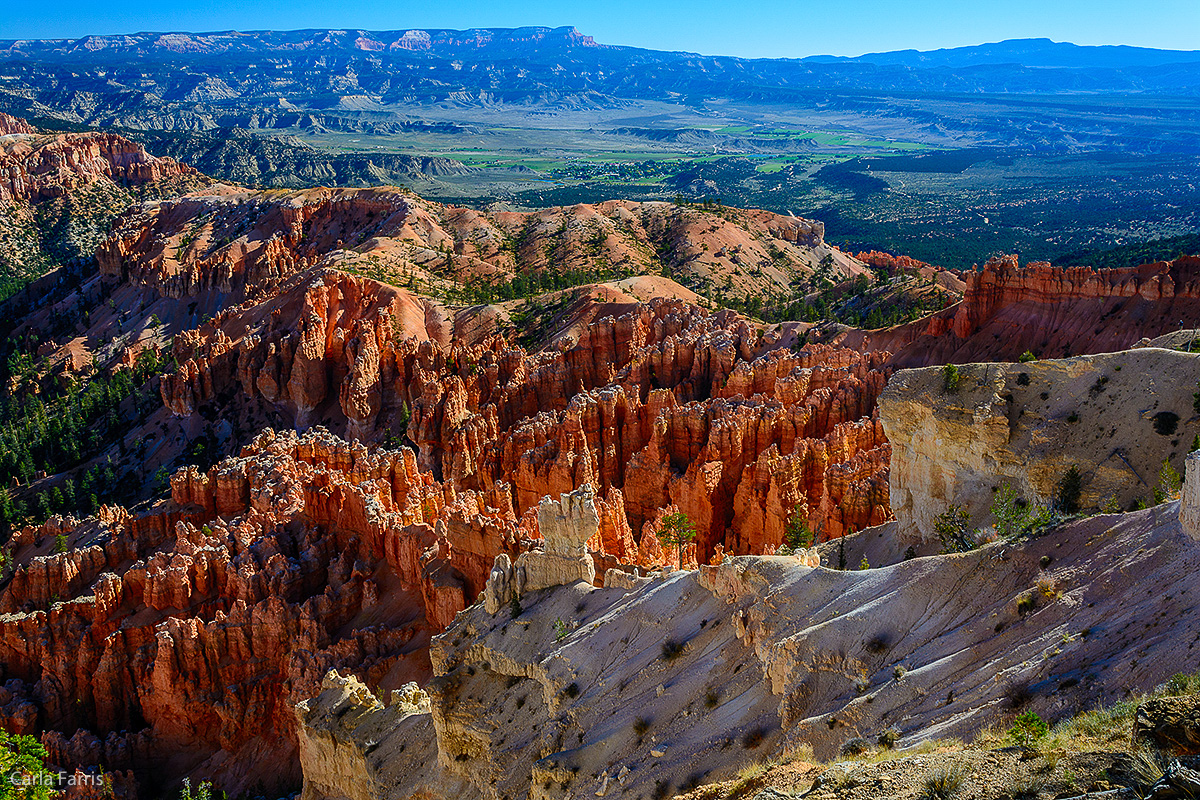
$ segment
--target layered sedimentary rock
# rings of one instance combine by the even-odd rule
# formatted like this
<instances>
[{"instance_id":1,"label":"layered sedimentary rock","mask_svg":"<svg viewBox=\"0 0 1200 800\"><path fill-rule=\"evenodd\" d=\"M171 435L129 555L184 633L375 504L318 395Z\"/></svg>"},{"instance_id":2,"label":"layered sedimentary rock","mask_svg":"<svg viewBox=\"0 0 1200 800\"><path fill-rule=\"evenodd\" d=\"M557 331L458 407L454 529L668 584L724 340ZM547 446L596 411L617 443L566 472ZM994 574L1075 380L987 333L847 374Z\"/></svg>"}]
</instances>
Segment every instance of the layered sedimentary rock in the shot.
<instances>
[{"instance_id":1,"label":"layered sedimentary rock","mask_svg":"<svg viewBox=\"0 0 1200 800\"><path fill-rule=\"evenodd\" d=\"M491 491L505 483L518 517L541 500L591 483L603 505L602 543L611 557L633 563L641 530L658 508L673 503L699 522L698 556L707 560L719 544L729 552L754 552L782 541L782 524L773 517L801 515L828 537L888 518L881 474L888 457L879 427L869 419L885 377L886 356L814 347L793 355L736 314L663 299L640 303L614 286L584 289L576 296L550 345L533 354L438 303L383 283L329 269L335 265L429 287L443 280L502 282L517 271L588 267L598 255L631 271L650 267L645 253L670 247L680 265L699 258L707 244L734 265L767 259L772 280L812 270L815 260L829 255L844 273L862 268L824 245L820 223L755 211L715 215L664 204L609 203L532 212L488 214L433 204L397 190L330 190L261 194L228 189L145 206L127 215L98 253L102 274L176 298L226 298L224 307L200 330L176 337L173 354L180 367L160 382L164 404L176 414L242 414L229 408L258 404L302 429L321 422L356 440L406 439L417 447L419 465L457 490ZM484 574L497 552L480 553ZM753 505L766 497L766 515Z\"/></svg>"},{"instance_id":2,"label":"layered sedimentary rock","mask_svg":"<svg viewBox=\"0 0 1200 800\"><path fill-rule=\"evenodd\" d=\"M100 181L123 186L154 183L183 185L199 183L201 177L194 169L168 158L158 158L147 153L143 147L118 135L94 132L45 135L37 135L21 120L8 117L0 120L0 134L23 134L0 141L0 202L26 203L61 197L84 186Z\"/></svg>"},{"instance_id":3,"label":"layered sedimentary rock","mask_svg":"<svg viewBox=\"0 0 1200 800\"><path fill-rule=\"evenodd\" d=\"M1184 530L1192 539L1200 541L1200 451L1194 451L1186 457L1181 492L1180 522Z\"/></svg>"},{"instance_id":4,"label":"layered sedimentary rock","mask_svg":"<svg viewBox=\"0 0 1200 800\"><path fill-rule=\"evenodd\" d=\"M506 554L498 555L488 578L484 591L484 605L492 614L523 595L549 587L581 582L591 585L597 579L594 561L588 550L588 543L599 535L600 519L594 500L594 493L589 483L575 491L563 494L558 501L548 497L544 498L537 508L538 529L542 539L542 547L524 552L513 565Z\"/></svg>"},{"instance_id":5,"label":"layered sedimentary rock","mask_svg":"<svg viewBox=\"0 0 1200 800\"><path fill-rule=\"evenodd\" d=\"M956 556L912 559L877 570L810 569L789 557L734 557L696 571L606 581L607 588L588 589L583 583L527 594L519 609L471 607L431 644L435 676L428 686L441 766L488 797L638 796L721 779L798 746L811 746L820 758L835 758L845 741L894 729L902 747L949 735L966 737L1010 717L1011 695L1019 687L1029 708L1044 718L1123 698L1129 687L1151 688L1176 671L1200 625L1191 609L1200 549L1180 534L1175 506L1077 521L1023 544L998 543ZM1154 632L1129 638L1125 631L1150 624ZM1155 589L1166 582L1173 586L1169 599ZM1064 629L1089 632L1064 637Z\"/></svg>"},{"instance_id":6,"label":"layered sedimentary rock","mask_svg":"<svg viewBox=\"0 0 1200 800\"><path fill-rule=\"evenodd\" d=\"M1063 478L1072 465L1080 471L1080 508L1130 508L1139 500L1151 502L1156 489L1168 494L1179 487L1164 485L1163 462L1178 474L1184 474L1184 458L1200 428L1193 411L1194 389L1200 379L1200 355L1149 347L1117 353L1026 363L971 364L958 367L958 386L949 391L941 367L897 371L879 398L880 419L891 445L890 497L901 535L932 540L936 517L954 505L964 508L976 524L990 524L992 497L1003 484L1010 483L1027 502L1049 504L1056 501ZM1182 518L1191 521L1191 500Z\"/></svg>"},{"instance_id":7,"label":"layered sedimentary rock","mask_svg":"<svg viewBox=\"0 0 1200 800\"><path fill-rule=\"evenodd\" d=\"M458 495L418 470L412 451L367 450L318 430L303 435L264 433L237 458L227 459L205 473L187 467L172 476L172 501L141 517L111 507L84 523L61 519L22 532L14 542L17 566L0 597L0 661L5 689L2 723L11 730L96 731L100 737L57 740L54 752L61 765L100 764L111 769L134 769L147 787L178 772L170 755L188 751L190 766L233 793L253 786L266 773L281 786L298 781L295 702L314 695L328 669L340 667L383 689L428 677L427 636L445 625L483 588L483 580L458 571L455 546L440 535L469 513L478 520L493 516L507 540L498 536L491 546L519 554L516 519L488 507L473 493ZM58 535L65 536L66 552L47 552Z\"/></svg>"},{"instance_id":8,"label":"layered sedimentary rock","mask_svg":"<svg viewBox=\"0 0 1200 800\"><path fill-rule=\"evenodd\" d=\"M1039 261L1020 266L1015 255L992 259L977 271L961 273L966 283L962 302L924 319L882 331L838 333L831 341L848 346L888 350L899 367L995 360L1014 360L1027 350L1042 358L1117 351L1131 347L1144 337L1155 337L1180 328L1180 320L1193 320L1200 316L1200 257L1189 256L1122 269L1061 268Z\"/></svg>"},{"instance_id":9,"label":"layered sedimentary rock","mask_svg":"<svg viewBox=\"0 0 1200 800\"><path fill-rule=\"evenodd\" d=\"M7 114L0 113L0 135L21 134L33 134L36 130L24 120Z\"/></svg>"},{"instance_id":10,"label":"layered sedimentary rock","mask_svg":"<svg viewBox=\"0 0 1200 800\"><path fill-rule=\"evenodd\" d=\"M731 311L711 313L682 301L609 302L603 316L585 296L571 306L572 318L588 317L589 325L566 326L552 347L532 355L499 335L458 338L459 323L442 305L379 282L308 264L340 263L327 252L356 230L377 233L374 242L397 237L419 247L448 240L443 226L517 225L503 215L492 221L460 210L440 222L423 202L391 191L298 193L285 201L233 193L160 204L131 215L100 251L103 273L179 298L221 291L236 299L201 329L175 338L174 356L180 367L160 382L164 404L181 417L228 402L231 396L285 413L300 430L320 421L358 440L405 437L417 447L420 466L459 489L490 490L500 481L511 486L511 503L518 516L541 500L590 483L607 505L604 527L609 555L632 562L639 531L658 508L673 502L700 523L699 555L706 560L720 543L728 552L760 552L763 545L782 543L783 520L798 512L829 537L887 518L882 473L887 445L870 415L886 375L884 353L863 355L816 345L791 354ZM768 219L757 222L806 248L820 237ZM483 246L493 234L470 236L476 258L504 256ZM631 209L617 205L602 210L619 220ZM532 217L520 224L540 229L550 218ZM489 569L496 552L480 554Z\"/></svg>"},{"instance_id":11,"label":"layered sedimentary rock","mask_svg":"<svg viewBox=\"0 0 1200 800\"><path fill-rule=\"evenodd\" d=\"M798 513L829 537L888 519L883 475L888 457L886 440L871 413L887 374L885 353L862 354L815 344L797 353L774 347L731 311L711 314L676 300L626 305L622 315L603 317L555 349L531 354L495 335L475 344L441 344L434 307L424 315L409 312L422 302L402 291L337 271L301 272L283 285L286 291L263 303L247 302L221 313L213 335L178 337L175 347L180 368L160 382L164 403L183 416L229 392L288 412L299 429L320 421L369 442L386 434L405 436L417 447L419 466L457 488L484 491L504 483L518 517L546 495L558 495L590 483L609 505L604 530L638 532L658 508L674 503L698 525L700 556L706 560L720 543L729 552L760 552L764 544L781 544L785 520ZM611 555L629 560L629 536L605 533Z\"/></svg>"}]
</instances>

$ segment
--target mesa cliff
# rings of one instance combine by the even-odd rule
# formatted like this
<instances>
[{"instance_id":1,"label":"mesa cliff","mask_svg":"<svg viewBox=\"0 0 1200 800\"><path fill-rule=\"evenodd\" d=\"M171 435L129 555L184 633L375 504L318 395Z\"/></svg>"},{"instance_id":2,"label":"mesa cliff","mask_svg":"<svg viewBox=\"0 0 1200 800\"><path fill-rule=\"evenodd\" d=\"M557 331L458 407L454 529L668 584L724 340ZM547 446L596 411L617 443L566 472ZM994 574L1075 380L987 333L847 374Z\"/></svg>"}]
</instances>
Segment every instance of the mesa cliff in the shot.
<instances>
[{"instance_id":1,"label":"mesa cliff","mask_svg":"<svg viewBox=\"0 0 1200 800\"><path fill-rule=\"evenodd\" d=\"M32 202L61 197L99 181L119 185L165 184L172 181L181 185L196 184L201 176L193 168L170 159L152 156L141 146L118 135L99 132L39 135L23 121L9 117L7 122L0 120L0 132L19 136L6 136L0 147L0 202Z\"/></svg>"},{"instance_id":2,"label":"mesa cliff","mask_svg":"<svg viewBox=\"0 0 1200 800\"><path fill-rule=\"evenodd\" d=\"M0 275L6 282L37 277L51 265L90 259L97 245L107 234L112 221L138 198L164 197L195 189L209 181L192 168L168 158L156 158L139 145L116 134L96 132L46 134L38 132L24 120L0 114Z\"/></svg>"}]
</instances>

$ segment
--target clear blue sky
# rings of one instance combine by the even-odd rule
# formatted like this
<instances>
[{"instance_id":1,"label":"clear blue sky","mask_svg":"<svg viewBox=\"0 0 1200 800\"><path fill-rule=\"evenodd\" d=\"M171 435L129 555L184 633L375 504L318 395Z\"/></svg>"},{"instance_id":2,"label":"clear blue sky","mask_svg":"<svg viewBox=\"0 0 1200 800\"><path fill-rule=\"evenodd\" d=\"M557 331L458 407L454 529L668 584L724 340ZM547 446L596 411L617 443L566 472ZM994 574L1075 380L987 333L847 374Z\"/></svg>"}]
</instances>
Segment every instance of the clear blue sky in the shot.
<instances>
[{"instance_id":1,"label":"clear blue sky","mask_svg":"<svg viewBox=\"0 0 1200 800\"><path fill-rule=\"evenodd\" d=\"M208 0L60 0L45 4L8 0L0 16L0 38L56 38L98 33L175 30L197 31L235 29L357 28L364 29L505 27L528 25L573 25L604 43L752 57L799 57L816 54L857 55L866 52L912 48L921 50L975 44L1009 38L1042 37L1082 44L1125 44L1173 49L1200 49L1200 0L1143 0L1139 3L1086 0L730 0L557 0L441 0Z\"/></svg>"}]
</instances>

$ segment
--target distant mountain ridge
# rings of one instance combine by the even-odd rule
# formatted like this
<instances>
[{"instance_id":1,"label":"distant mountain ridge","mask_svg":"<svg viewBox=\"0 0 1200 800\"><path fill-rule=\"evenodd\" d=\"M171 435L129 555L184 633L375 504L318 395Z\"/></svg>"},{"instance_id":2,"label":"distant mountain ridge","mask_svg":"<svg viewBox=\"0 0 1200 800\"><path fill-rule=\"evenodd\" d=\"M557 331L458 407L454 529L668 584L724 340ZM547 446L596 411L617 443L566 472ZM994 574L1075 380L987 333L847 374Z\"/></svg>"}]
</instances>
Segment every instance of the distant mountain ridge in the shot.
<instances>
[{"instance_id":1,"label":"distant mountain ridge","mask_svg":"<svg viewBox=\"0 0 1200 800\"><path fill-rule=\"evenodd\" d=\"M117 35L94 35L73 39L26 39L0 40L0 56L19 57L79 58L85 60L105 60L116 54L148 57L163 55L173 58L217 54L281 52L293 55L310 51L375 53L401 51L447 55L486 51L512 54L533 49L560 49L576 47L599 47L592 37L583 35L573 27L520 27L516 28L440 29L414 29L387 31L304 29L288 31L151 32Z\"/></svg>"},{"instance_id":2,"label":"distant mountain ridge","mask_svg":"<svg viewBox=\"0 0 1200 800\"><path fill-rule=\"evenodd\" d=\"M0 112L84 126L184 132L229 129L392 134L446 123L464 131L473 124L468 112L597 113L631 108L613 128L641 128L633 109L650 101L700 113L739 113L738 108L790 107L868 119L886 113L933 137L967 136L969 143L1032 149L1111 147L1123 150L1197 152L1200 148L1195 132L1200 116L1200 53L1115 47L1084 47L1045 40L1020 40L924 53L901 51L854 58L749 59L606 45L570 27L546 27L371 31L357 29L188 33L141 33L53 40L0 40ZM1063 127L1062 116L1084 113L1059 101L1071 96L1125 110L1099 134L1092 123ZM963 103L979 103L981 98L1000 98L1005 107L965 120ZM1160 115L1165 97L1171 113Z\"/></svg>"},{"instance_id":3,"label":"distant mountain ridge","mask_svg":"<svg viewBox=\"0 0 1200 800\"><path fill-rule=\"evenodd\" d=\"M880 66L904 66L912 68L929 68L940 67L959 68L976 66L1012 64L1034 68L1119 69L1135 67L1151 67L1200 62L1200 51L1167 50L1121 45L1078 45L1067 42L1055 42L1046 38L1006 40L978 45L923 51L912 49L865 54L857 57L813 56L802 60L820 63L859 63Z\"/></svg>"},{"instance_id":4,"label":"distant mountain ridge","mask_svg":"<svg viewBox=\"0 0 1200 800\"><path fill-rule=\"evenodd\" d=\"M285 53L293 55L309 52L377 53L406 53L445 56L476 54L515 55L580 48L652 54L667 59L715 58L740 62L765 62L827 64L863 64L925 68L958 68L989 65L1013 65L1036 67L1123 69L1200 62L1200 50L1171 50L1121 45L1080 45L1043 38L1027 38L924 51L912 49L868 53L857 57L822 55L791 58L744 58L733 56L708 56L688 51L663 51L599 43L573 26L550 27L529 26L512 28L408 29L373 31L362 29L318 29L191 32L148 32L55 39L0 39L0 58L30 58L108 60L116 54L138 57L162 56L171 58L238 53Z\"/></svg>"}]
</instances>

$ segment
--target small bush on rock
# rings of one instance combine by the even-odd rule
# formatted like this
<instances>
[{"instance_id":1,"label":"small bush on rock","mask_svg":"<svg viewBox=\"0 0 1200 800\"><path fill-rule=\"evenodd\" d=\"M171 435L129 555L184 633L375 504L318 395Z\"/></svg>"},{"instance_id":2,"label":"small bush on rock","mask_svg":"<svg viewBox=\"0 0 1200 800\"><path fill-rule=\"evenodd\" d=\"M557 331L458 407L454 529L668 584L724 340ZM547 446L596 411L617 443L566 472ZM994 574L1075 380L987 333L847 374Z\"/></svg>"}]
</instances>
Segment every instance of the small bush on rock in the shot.
<instances>
[{"instance_id":1,"label":"small bush on rock","mask_svg":"<svg viewBox=\"0 0 1200 800\"><path fill-rule=\"evenodd\" d=\"M1004 538L1010 539L1015 537L1023 531L1029 514L1028 506L1021 500L1016 490L1011 484L1005 483L997 492L991 508L995 521L996 534Z\"/></svg>"},{"instance_id":2,"label":"small bush on rock","mask_svg":"<svg viewBox=\"0 0 1200 800\"><path fill-rule=\"evenodd\" d=\"M1034 711L1026 711L1017 716L1007 735L1008 739L1016 746L1026 749L1032 748L1041 738L1045 737L1049 729L1047 723L1043 720Z\"/></svg>"},{"instance_id":3,"label":"small bush on rock","mask_svg":"<svg viewBox=\"0 0 1200 800\"><path fill-rule=\"evenodd\" d=\"M925 780L923 786L922 800L949 800L957 795L961 789L966 777L965 770L957 764L935 770Z\"/></svg>"},{"instance_id":4,"label":"small bush on rock","mask_svg":"<svg viewBox=\"0 0 1200 800\"><path fill-rule=\"evenodd\" d=\"M872 749L871 743L866 739L862 737L853 737L842 744L840 750L841 757L853 757L861 755Z\"/></svg>"},{"instance_id":5,"label":"small bush on rock","mask_svg":"<svg viewBox=\"0 0 1200 800\"><path fill-rule=\"evenodd\" d=\"M942 553L954 553L969 552L977 546L974 530L970 527L970 519L966 511L959 506L953 504L942 514L937 517L935 523L935 530L942 544Z\"/></svg>"},{"instance_id":6,"label":"small bush on rock","mask_svg":"<svg viewBox=\"0 0 1200 800\"><path fill-rule=\"evenodd\" d=\"M661 649L661 653L663 660L669 662L673 661L682 656L686 648L686 644L673 639L669 639L663 642Z\"/></svg>"},{"instance_id":7,"label":"small bush on rock","mask_svg":"<svg viewBox=\"0 0 1200 800\"><path fill-rule=\"evenodd\" d=\"M948 364L944 366L942 374L943 378L943 389L945 393L954 393L958 391L960 380L960 373L957 367L953 364Z\"/></svg>"},{"instance_id":8,"label":"small bush on rock","mask_svg":"<svg viewBox=\"0 0 1200 800\"><path fill-rule=\"evenodd\" d=\"M1167 411L1156 413L1152 419L1154 429L1159 435L1168 436L1174 434L1177 429L1179 418L1177 414Z\"/></svg>"}]
</instances>

